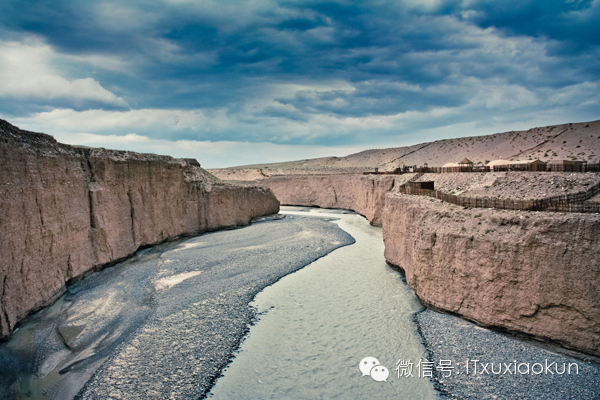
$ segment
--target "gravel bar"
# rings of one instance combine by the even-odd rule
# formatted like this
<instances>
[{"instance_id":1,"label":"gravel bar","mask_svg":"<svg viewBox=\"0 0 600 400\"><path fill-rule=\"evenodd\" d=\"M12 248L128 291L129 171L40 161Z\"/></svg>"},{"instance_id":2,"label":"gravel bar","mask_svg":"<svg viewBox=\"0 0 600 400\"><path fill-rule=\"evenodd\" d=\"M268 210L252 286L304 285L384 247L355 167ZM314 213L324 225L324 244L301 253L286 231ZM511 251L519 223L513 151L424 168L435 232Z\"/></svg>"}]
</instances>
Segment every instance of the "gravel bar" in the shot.
<instances>
[{"instance_id":1,"label":"gravel bar","mask_svg":"<svg viewBox=\"0 0 600 400\"><path fill-rule=\"evenodd\" d=\"M203 398L229 362L256 316L249 304L258 293L281 278L307 265L337 248L354 243L354 239L336 225L324 219L289 216L282 219L262 221L240 229L213 232L171 245L145 250L131 260L93 274L68 288L66 293L53 305L34 315L16 331L13 339L0 347L0 399L40 398L57 399L194 399Z\"/></svg>"},{"instance_id":2,"label":"gravel bar","mask_svg":"<svg viewBox=\"0 0 600 400\"><path fill-rule=\"evenodd\" d=\"M425 310L414 315L429 355L429 359L435 363L433 378L435 386L441 393L442 398L473 399L531 400L536 399L552 400L579 399L583 400L600 399L600 364L556 353L527 342L521 341L491 330L483 328L455 316ZM453 369L438 368L440 360L451 360ZM467 375L467 363L469 368Z\"/></svg>"}]
</instances>

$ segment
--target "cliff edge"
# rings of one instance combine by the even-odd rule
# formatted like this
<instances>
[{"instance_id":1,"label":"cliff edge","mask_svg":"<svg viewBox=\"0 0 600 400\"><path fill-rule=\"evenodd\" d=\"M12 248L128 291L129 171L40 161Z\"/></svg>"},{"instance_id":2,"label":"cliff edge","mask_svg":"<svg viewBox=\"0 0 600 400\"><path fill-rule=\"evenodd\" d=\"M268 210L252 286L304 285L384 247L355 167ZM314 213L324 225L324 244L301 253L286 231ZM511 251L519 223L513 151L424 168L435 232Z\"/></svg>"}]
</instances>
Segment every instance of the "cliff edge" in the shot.
<instances>
[{"instance_id":1,"label":"cliff edge","mask_svg":"<svg viewBox=\"0 0 600 400\"><path fill-rule=\"evenodd\" d=\"M600 261L597 256L600 248L600 220L596 214L527 212L485 209L467 209L425 197L388 193L382 218L386 260L405 271L408 283L423 302L430 307L459 315L483 325L526 334L540 340L600 356L600 315L598 291L600 284Z\"/></svg>"},{"instance_id":2,"label":"cliff edge","mask_svg":"<svg viewBox=\"0 0 600 400\"><path fill-rule=\"evenodd\" d=\"M311 206L352 210L364 216L374 225L381 226L381 215L384 205L386 193L403 184L415 175L414 174L394 175L336 174L338 175L293 175L267 178L256 182L271 189L281 203L286 205Z\"/></svg>"},{"instance_id":3,"label":"cliff edge","mask_svg":"<svg viewBox=\"0 0 600 400\"><path fill-rule=\"evenodd\" d=\"M0 293L0 339L9 336L16 323L34 310L49 302L63 291L66 283L90 270L125 258L141 247L158 243L178 237L226 227L246 225L254 218L279 212L279 202L268 188L254 186L238 186L224 183L207 173L196 160L112 150L71 146L59 143L49 135L21 130L0 119Z\"/></svg>"},{"instance_id":4,"label":"cliff edge","mask_svg":"<svg viewBox=\"0 0 600 400\"><path fill-rule=\"evenodd\" d=\"M407 281L424 304L434 309L459 315L482 325L526 335L590 354L600 355L600 313L599 309L600 265L597 255L600 248L600 220L597 214L513 211L483 208L467 209L425 197L398 194L398 187L411 180L434 181L436 187L447 193L455 193L470 197L525 200L580 193L599 183L599 173L527 172L492 172L483 173L410 174L396 175L335 174L274 176L260 180L261 184L271 188L282 204L350 209L362 214L374 225L383 225L386 260L406 271Z\"/></svg>"}]
</instances>

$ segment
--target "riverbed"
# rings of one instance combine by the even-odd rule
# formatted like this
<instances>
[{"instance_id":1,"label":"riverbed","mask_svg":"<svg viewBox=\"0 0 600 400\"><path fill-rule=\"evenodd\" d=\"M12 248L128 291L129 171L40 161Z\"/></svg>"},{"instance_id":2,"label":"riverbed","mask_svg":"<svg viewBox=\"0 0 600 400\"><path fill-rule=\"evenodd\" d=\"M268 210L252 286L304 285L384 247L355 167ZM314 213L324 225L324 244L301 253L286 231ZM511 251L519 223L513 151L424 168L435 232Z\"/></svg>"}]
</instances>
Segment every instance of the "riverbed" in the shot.
<instances>
[{"instance_id":1,"label":"riverbed","mask_svg":"<svg viewBox=\"0 0 600 400\"><path fill-rule=\"evenodd\" d=\"M74 284L52 305L27 318L15 331L11 340L0 346L0 398L5 399L140 399L157 398L196 399L204 396L230 360L255 317L254 309L247 307L257 293L278 280L341 247L354 243L352 237L327 220L290 217L281 219L265 220L240 229L215 232L141 251L128 261L93 274Z\"/></svg>"},{"instance_id":2,"label":"riverbed","mask_svg":"<svg viewBox=\"0 0 600 400\"><path fill-rule=\"evenodd\" d=\"M385 264L380 228L371 226L364 217L347 211L282 206L282 217L259 221L241 229L215 232L143 250L127 261L92 274L74 284L52 305L30 316L0 348L0 399L146 399L151 398L196 399L201 398L292 399L367 398L427 399L446 397L470 399L591 399L600 396L600 365L592 360L586 361L485 329L456 317L424 309L399 272ZM556 366L577 364L577 374L512 374L512 362L533 365L547 360ZM509 365L508 373L490 373L473 365L473 361Z\"/></svg>"},{"instance_id":3,"label":"riverbed","mask_svg":"<svg viewBox=\"0 0 600 400\"><path fill-rule=\"evenodd\" d=\"M260 315L260 320L253 326L235 358L211 391L212 399L250 398L255 399L279 399L284 398L307 399L385 398L410 399L433 399L437 396L428 377L418 376L416 366L413 378L397 377L396 363L400 360L413 360L415 365L426 356L412 315L423 308L411 289L403 282L401 274L387 265L383 256L383 245L381 228L371 226L365 218L353 213L334 213L329 210L284 207L281 212L289 216L331 217L338 226L351 235L356 241L353 245L338 249L327 256L288 276L259 293L252 304ZM388 370L389 375L385 381L379 381L359 371L359 363L366 357L372 357Z\"/></svg>"}]
</instances>

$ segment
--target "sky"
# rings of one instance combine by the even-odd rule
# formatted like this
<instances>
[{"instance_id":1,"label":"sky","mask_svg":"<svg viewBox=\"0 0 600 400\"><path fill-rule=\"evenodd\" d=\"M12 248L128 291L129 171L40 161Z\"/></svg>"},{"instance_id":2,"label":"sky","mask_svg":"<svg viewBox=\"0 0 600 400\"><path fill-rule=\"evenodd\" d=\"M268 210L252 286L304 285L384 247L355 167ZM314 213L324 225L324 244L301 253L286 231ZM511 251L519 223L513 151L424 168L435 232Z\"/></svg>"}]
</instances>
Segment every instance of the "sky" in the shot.
<instances>
[{"instance_id":1,"label":"sky","mask_svg":"<svg viewBox=\"0 0 600 400\"><path fill-rule=\"evenodd\" d=\"M23 129L47 133L64 143L157 153L198 159L204 167L210 168L348 154L365 149L400 146L453 137L471 136L571 122L600 120L600 0L373 0L369 1L219 0L1 0L0 5L0 117Z\"/></svg>"}]
</instances>

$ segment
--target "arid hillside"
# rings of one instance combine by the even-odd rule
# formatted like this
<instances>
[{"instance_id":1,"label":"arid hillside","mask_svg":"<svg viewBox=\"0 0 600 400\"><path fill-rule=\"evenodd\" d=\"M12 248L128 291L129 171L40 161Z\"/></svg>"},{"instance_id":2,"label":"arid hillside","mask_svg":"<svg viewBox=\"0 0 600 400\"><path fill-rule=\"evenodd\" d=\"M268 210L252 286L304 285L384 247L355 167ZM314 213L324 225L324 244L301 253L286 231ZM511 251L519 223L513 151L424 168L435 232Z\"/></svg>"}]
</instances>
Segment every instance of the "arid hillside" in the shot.
<instances>
[{"instance_id":1,"label":"arid hillside","mask_svg":"<svg viewBox=\"0 0 600 400\"><path fill-rule=\"evenodd\" d=\"M280 163L252 165L210 170L215 175L221 179L230 180L253 180L275 175L293 174L338 173L346 173L370 171L377 167L381 171L392 170L398 167L416 165L420 166L427 162L429 166L441 166L450 162L457 162L466 157L476 164L483 165L487 162L499 159L512 160L529 160L538 158L543 161L558 160L576 160L592 162L598 162L600 155L600 120L591 122L575 123L535 128L525 131L513 131L484 136L479 136L450 139L395 148L368 150L343 157L329 157Z\"/></svg>"}]
</instances>

